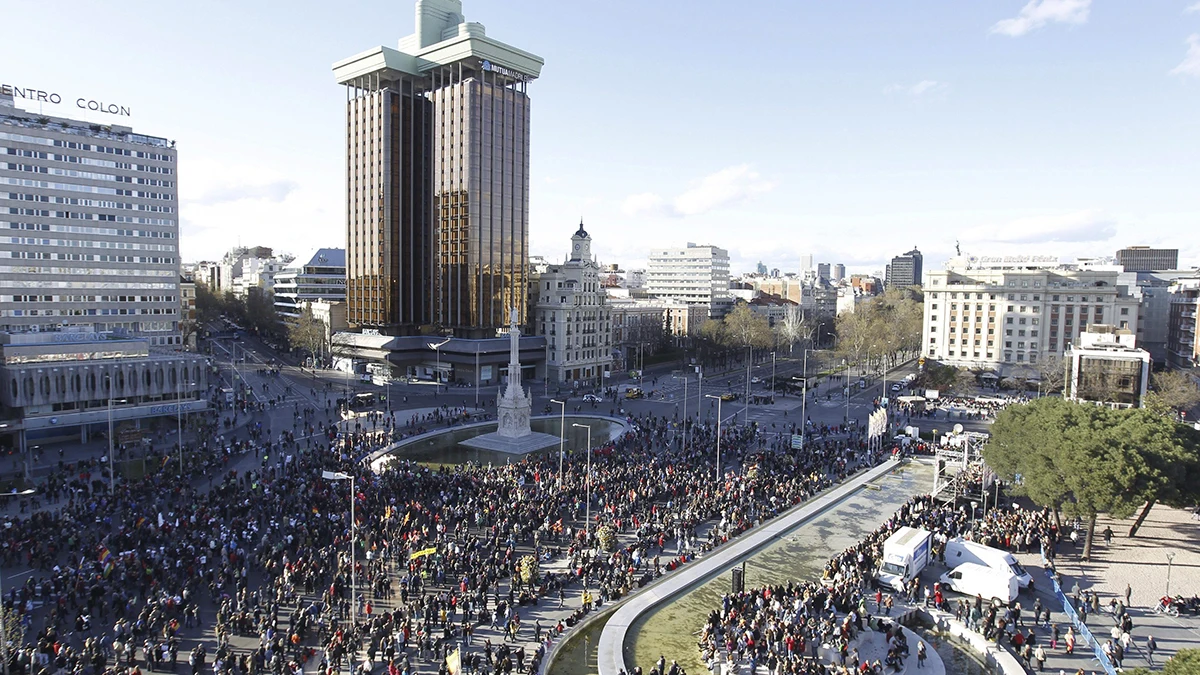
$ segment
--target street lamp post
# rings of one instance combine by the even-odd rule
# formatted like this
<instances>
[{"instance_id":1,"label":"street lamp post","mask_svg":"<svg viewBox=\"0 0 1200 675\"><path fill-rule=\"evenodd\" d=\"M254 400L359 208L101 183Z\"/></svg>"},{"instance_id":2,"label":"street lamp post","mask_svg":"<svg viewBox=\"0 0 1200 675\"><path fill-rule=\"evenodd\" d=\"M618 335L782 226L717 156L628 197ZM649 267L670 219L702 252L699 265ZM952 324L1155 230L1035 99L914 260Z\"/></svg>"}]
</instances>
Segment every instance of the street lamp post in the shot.
<instances>
[{"instance_id":1,"label":"street lamp post","mask_svg":"<svg viewBox=\"0 0 1200 675\"><path fill-rule=\"evenodd\" d=\"M752 363L752 345L747 345L748 350L747 361L745 385L745 399L743 403L744 409L744 424L749 428L749 412L751 385L752 373L751 375Z\"/></svg>"},{"instance_id":2,"label":"street lamp post","mask_svg":"<svg viewBox=\"0 0 1200 675\"><path fill-rule=\"evenodd\" d=\"M775 388L776 366L776 351L771 351L772 363L771 390L771 395L772 403L774 403Z\"/></svg>"},{"instance_id":3,"label":"street lamp post","mask_svg":"<svg viewBox=\"0 0 1200 675\"><path fill-rule=\"evenodd\" d=\"M709 398L716 399L718 406L717 432L716 447L716 478L719 484L721 475L720 452L722 418L721 409L722 400L720 396L715 396L710 394L704 397Z\"/></svg>"},{"instance_id":4,"label":"street lamp post","mask_svg":"<svg viewBox=\"0 0 1200 675\"><path fill-rule=\"evenodd\" d=\"M1166 590L1164 595L1169 598L1170 596L1170 590L1171 570L1175 553L1168 551L1166 555L1168 562L1168 568L1166 580Z\"/></svg>"},{"instance_id":5,"label":"street lamp post","mask_svg":"<svg viewBox=\"0 0 1200 675\"><path fill-rule=\"evenodd\" d=\"M355 549L356 528L354 504L355 500L354 487L355 482L353 475L340 472L322 471L322 478L333 481L344 480L349 482L350 514L350 534L349 541L351 582L350 589L352 613L352 634L356 634L357 616L358 612L356 592ZM351 647L349 659L350 673L354 674L354 661L358 648L356 644Z\"/></svg>"},{"instance_id":6,"label":"street lamp post","mask_svg":"<svg viewBox=\"0 0 1200 675\"><path fill-rule=\"evenodd\" d=\"M438 343L429 345L429 347L435 351L436 357L436 363L434 376L435 382L435 394L440 393L440 382L441 378L440 369L440 348L448 343L451 339L449 337Z\"/></svg>"},{"instance_id":7,"label":"street lamp post","mask_svg":"<svg viewBox=\"0 0 1200 675\"><path fill-rule=\"evenodd\" d=\"M803 356L802 377L802 418L801 423L802 427L801 442L801 449L803 449L806 441L807 421L806 411L807 395L807 356L810 350L809 348L805 348Z\"/></svg>"},{"instance_id":8,"label":"street lamp post","mask_svg":"<svg viewBox=\"0 0 1200 675\"><path fill-rule=\"evenodd\" d=\"M590 498L591 492L591 473L590 468L591 446L591 426L575 423L574 422L573 427L585 428L587 431L587 454L585 484L586 484L586 500L585 523L585 542L590 541L590 508L591 502Z\"/></svg>"},{"instance_id":9,"label":"street lamp post","mask_svg":"<svg viewBox=\"0 0 1200 675\"><path fill-rule=\"evenodd\" d=\"M112 378L110 373L106 376L106 387L108 395L107 407L108 425L108 460L110 475L110 495L115 493L115 466L113 456L113 449L114 445L113 436L113 407L114 400L112 396ZM125 399L120 399L121 404L127 401Z\"/></svg>"},{"instance_id":10,"label":"street lamp post","mask_svg":"<svg viewBox=\"0 0 1200 675\"><path fill-rule=\"evenodd\" d=\"M673 379L682 379L684 382L684 389L685 389L683 401L683 407L681 421L683 425L684 439L683 444L685 448L687 445L687 415L686 410L688 395L687 391L688 389L688 378L686 374L682 376L677 376Z\"/></svg>"},{"instance_id":11,"label":"street lamp post","mask_svg":"<svg viewBox=\"0 0 1200 675\"><path fill-rule=\"evenodd\" d=\"M8 660L7 637L5 621L6 617L3 610L3 597L4 595L2 574L0 574L0 660L0 671L4 675L8 675ZM0 493L1 497L21 497L30 495L36 493L35 489L30 488L19 492L5 493Z\"/></svg>"},{"instance_id":12,"label":"street lamp post","mask_svg":"<svg viewBox=\"0 0 1200 675\"><path fill-rule=\"evenodd\" d=\"M559 483L562 484L564 467L563 465L565 436L565 408L566 402L553 399L551 399L551 403L560 404L560 450Z\"/></svg>"},{"instance_id":13,"label":"street lamp post","mask_svg":"<svg viewBox=\"0 0 1200 675\"><path fill-rule=\"evenodd\" d=\"M183 398L182 389L184 385L182 376L176 381L178 382L177 395L177 427L179 454L179 474L181 478L184 474L183 448L182 441L182 416ZM189 388L197 384L195 383L188 383Z\"/></svg>"},{"instance_id":14,"label":"street lamp post","mask_svg":"<svg viewBox=\"0 0 1200 675\"><path fill-rule=\"evenodd\" d=\"M845 420L847 427L849 422L850 402L851 391L850 386L850 367L844 358L843 363L845 365L846 377L846 411Z\"/></svg>"}]
</instances>

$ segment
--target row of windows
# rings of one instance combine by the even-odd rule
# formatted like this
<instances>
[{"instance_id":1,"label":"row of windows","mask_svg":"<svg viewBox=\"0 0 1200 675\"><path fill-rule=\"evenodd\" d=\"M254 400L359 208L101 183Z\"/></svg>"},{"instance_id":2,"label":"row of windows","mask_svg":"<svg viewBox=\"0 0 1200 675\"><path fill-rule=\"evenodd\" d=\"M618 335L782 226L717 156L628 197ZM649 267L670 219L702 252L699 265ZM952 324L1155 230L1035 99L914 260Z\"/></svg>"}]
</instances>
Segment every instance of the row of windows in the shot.
<instances>
[{"instance_id":1,"label":"row of windows","mask_svg":"<svg viewBox=\"0 0 1200 675\"><path fill-rule=\"evenodd\" d=\"M97 145L80 142L31 136L8 132L0 132L0 140L5 140L88 151L149 159L159 161L170 162L174 159L171 155L123 148Z\"/></svg>"},{"instance_id":2,"label":"row of windows","mask_svg":"<svg viewBox=\"0 0 1200 675\"><path fill-rule=\"evenodd\" d=\"M140 250L174 252L177 247L167 244L147 244L123 242L54 239L42 239L31 237L10 237L10 244L29 245L92 248L131 250Z\"/></svg>"},{"instance_id":3,"label":"row of windows","mask_svg":"<svg viewBox=\"0 0 1200 675\"><path fill-rule=\"evenodd\" d=\"M174 173L173 168L123 162L118 162L110 160L76 156L6 147L0 147L0 154L5 154L54 161L112 168L170 175Z\"/></svg>"},{"instance_id":4,"label":"row of windows","mask_svg":"<svg viewBox=\"0 0 1200 675\"><path fill-rule=\"evenodd\" d=\"M5 184L17 186L92 193L173 201L175 197L169 193L156 193L82 185L71 183L64 183L7 177L0 179Z\"/></svg>"},{"instance_id":5,"label":"row of windows","mask_svg":"<svg viewBox=\"0 0 1200 675\"><path fill-rule=\"evenodd\" d=\"M177 308L102 308L98 309L90 308L88 309L60 309L0 310L0 317L11 317L16 318L20 317L49 316L114 316L137 315L174 315L178 313Z\"/></svg>"},{"instance_id":6,"label":"row of windows","mask_svg":"<svg viewBox=\"0 0 1200 675\"><path fill-rule=\"evenodd\" d=\"M15 259L40 260L87 261L156 264L176 264L178 259L171 257L135 256L100 254L101 255L83 254L53 253L41 251L9 251L10 257Z\"/></svg>"},{"instance_id":7,"label":"row of windows","mask_svg":"<svg viewBox=\"0 0 1200 675\"><path fill-rule=\"evenodd\" d=\"M63 177L78 178L93 180L98 180L163 187L174 187L174 182L166 180L81 171L36 165L9 163L0 162L0 169L19 171L33 173L39 173Z\"/></svg>"},{"instance_id":8,"label":"row of windows","mask_svg":"<svg viewBox=\"0 0 1200 675\"><path fill-rule=\"evenodd\" d=\"M46 267L26 265L16 265L12 266L0 265L0 274L19 274L23 275L32 274L72 275L83 276L103 276L107 277L118 276L171 277L176 275L178 271L166 270L91 268L61 267ZM16 285L19 280L5 280L6 285ZM95 287L95 285L89 284L83 287Z\"/></svg>"},{"instance_id":9,"label":"row of windows","mask_svg":"<svg viewBox=\"0 0 1200 675\"><path fill-rule=\"evenodd\" d=\"M134 204L130 203L53 195L42 195L27 193L7 193L8 199L19 201L29 201L45 203L66 204L79 206L125 210L134 210L169 213L174 213L173 207L156 205ZM121 216L117 216L117 222L126 222L157 225L175 225L174 221L169 219L155 219ZM41 215L45 212L30 212L30 215ZM10 208L10 212L19 212Z\"/></svg>"},{"instance_id":10,"label":"row of windows","mask_svg":"<svg viewBox=\"0 0 1200 675\"><path fill-rule=\"evenodd\" d=\"M40 223L31 223L9 222L0 221L0 227L7 227L11 229L97 235L171 239L175 239L175 233L168 231L148 231L118 228L92 227L84 226L56 225Z\"/></svg>"},{"instance_id":11,"label":"row of windows","mask_svg":"<svg viewBox=\"0 0 1200 675\"><path fill-rule=\"evenodd\" d=\"M178 302L178 297L170 295L158 296L118 295L108 296L83 295L0 295L0 302Z\"/></svg>"}]
</instances>

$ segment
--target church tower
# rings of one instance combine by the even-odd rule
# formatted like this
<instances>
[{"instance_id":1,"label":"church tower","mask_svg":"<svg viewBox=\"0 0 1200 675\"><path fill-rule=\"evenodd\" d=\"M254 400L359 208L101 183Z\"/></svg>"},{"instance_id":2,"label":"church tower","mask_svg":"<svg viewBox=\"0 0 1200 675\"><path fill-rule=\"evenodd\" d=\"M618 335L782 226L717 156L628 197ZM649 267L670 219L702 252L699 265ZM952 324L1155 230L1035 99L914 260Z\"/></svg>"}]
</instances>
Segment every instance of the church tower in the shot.
<instances>
[{"instance_id":1,"label":"church tower","mask_svg":"<svg viewBox=\"0 0 1200 675\"><path fill-rule=\"evenodd\" d=\"M581 220L578 230L571 236L571 249L570 260L575 261L581 260L588 261L592 260L590 251L591 241L591 237L585 230Z\"/></svg>"}]
</instances>

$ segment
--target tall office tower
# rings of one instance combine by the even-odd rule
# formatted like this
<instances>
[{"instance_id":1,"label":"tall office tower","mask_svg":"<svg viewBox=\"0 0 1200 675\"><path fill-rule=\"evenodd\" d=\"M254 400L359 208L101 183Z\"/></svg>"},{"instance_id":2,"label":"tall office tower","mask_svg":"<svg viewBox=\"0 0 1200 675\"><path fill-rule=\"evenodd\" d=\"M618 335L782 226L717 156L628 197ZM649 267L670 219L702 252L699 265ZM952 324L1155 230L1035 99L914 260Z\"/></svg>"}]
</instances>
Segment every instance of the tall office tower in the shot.
<instances>
[{"instance_id":1,"label":"tall office tower","mask_svg":"<svg viewBox=\"0 0 1200 675\"><path fill-rule=\"evenodd\" d=\"M915 246L914 249L904 254L892 258L890 264L886 267L885 284L886 288L904 288L922 285L923 263L923 256Z\"/></svg>"},{"instance_id":2,"label":"tall office tower","mask_svg":"<svg viewBox=\"0 0 1200 675\"><path fill-rule=\"evenodd\" d=\"M1169 270L1175 270L1178 266L1178 249L1156 249L1145 246L1131 246L1117 251L1116 256L1117 264L1122 266L1126 272L1145 272Z\"/></svg>"},{"instance_id":3,"label":"tall office tower","mask_svg":"<svg viewBox=\"0 0 1200 675\"><path fill-rule=\"evenodd\" d=\"M818 263L816 266L818 278L822 281L827 282L831 279L831 263Z\"/></svg>"},{"instance_id":4,"label":"tall office tower","mask_svg":"<svg viewBox=\"0 0 1200 675\"><path fill-rule=\"evenodd\" d=\"M335 64L334 74L347 91L347 319L354 325L396 334L416 332L422 327L449 330L461 337L491 337L508 325L508 308L517 307L523 323L527 299L528 217L530 100L525 89L540 73L543 59L487 37L483 25L464 20L461 0L417 0L415 33L399 41L398 49L378 47Z\"/></svg>"},{"instance_id":5,"label":"tall office tower","mask_svg":"<svg viewBox=\"0 0 1200 675\"><path fill-rule=\"evenodd\" d=\"M814 269L814 256L811 254L802 254L800 260L800 266L799 270L801 274L810 271Z\"/></svg>"},{"instance_id":6,"label":"tall office tower","mask_svg":"<svg viewBox=\"0 0 1200 675\"><path fill-rule=\"evenodd\" d=\"M176 150L169 140L135 133L129 128L47 116L15 108L12 88L0 87L0 229L10 234L0 244L0 316L0 330L14 332L72 329L89 333L114 332L145 338L151 346L180 345L180 304L176 169Z\"/></svg>"},{"instance_id":7,"label":"tall office tower","mask_svg":"<svg viewBox=\"0 0 1200 675\"><path fill-rule=\"evenodd\" d=\"M846 269L844 264L838 263L833 265L832 279L833 281L840 282L846 279Z\"/></svg>"}]
</instances>

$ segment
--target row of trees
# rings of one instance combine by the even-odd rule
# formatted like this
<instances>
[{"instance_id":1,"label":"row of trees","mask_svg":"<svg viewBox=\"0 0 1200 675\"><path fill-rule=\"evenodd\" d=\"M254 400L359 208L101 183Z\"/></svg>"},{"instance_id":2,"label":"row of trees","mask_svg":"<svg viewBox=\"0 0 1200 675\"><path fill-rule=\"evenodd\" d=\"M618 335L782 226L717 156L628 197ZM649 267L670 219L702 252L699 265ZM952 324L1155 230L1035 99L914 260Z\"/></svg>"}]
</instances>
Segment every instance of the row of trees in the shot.
<instances>
[{"instance_id":1,"label":"row of trees","mask_svg":"<svg viewBox=\"0 0 1200 675\"><path fill-rule=\"evenodd\" d=\"M892 367L905 358L919 352L923 317L923 297L917 289L888 289L884 294L858 303L853 311L840 314L837 318L838 351L848 363L860 364L866 359L880 363L885 367Z\"/></svg>"},{"instance_id":2,"label":"row of trees","mask_svg":"<svg viewBox=\"0 0 1200 675\"><path fill-rule=\"evenodd\" d=\"M1142 511L1128 533L1132 538L1156 503L1185 507L1200 502L1200 432L1187 425L1177 424L1170 409L1154 401L1148 408L1115 409L1047 397L1022 405L1009 407L998 416L991 429L991 437L983 452L985 461L1005 480L1015 481L1017 492L1026 495L1040 506L1052 509L1057 522L1063 514L1083 520L1087 529L1083 559L1090 559L1097 515L1103 512L1121 520Z\"/></svg>"},{"instance_id":3,"label":"row of trees","mask_svg":"<svg viewBox=\"0 0 1200 675\"><path fill-rule=\"evenodd\" d=\"M196 284L197 321L202 325L209 325L221 319L226 318L264 339L313 355L320 355L328 352L325 323L314 316L310 308L306 306L293 324L285 323L275 309L273 293L253 292L242 299L228 291L221 295L214 294L203 284Z\"/></svg>"},{"instance_id":4,"label":"row of trees","mask_svg":"<svg viewBox=\"0 0 1200 675\"><path fill-rule=\"evenodd\" d=\"M703 343L727 349L786 349L791 353L799 346L810 346L818 334L836 332L838 352L850 363L861 363L868 358L890 366L919 351L923 314L922 299L918 291L907 289L890 289L882 295L858 303L853 312L846 312L838 316L833 326L827 326L827 321L804 312L799 305L788 306L784 316L772 327L767 318L755 312L745 303L738 303L723 320L708 320L700 327L699 338Z\"/></svg>"}]
</instances>

